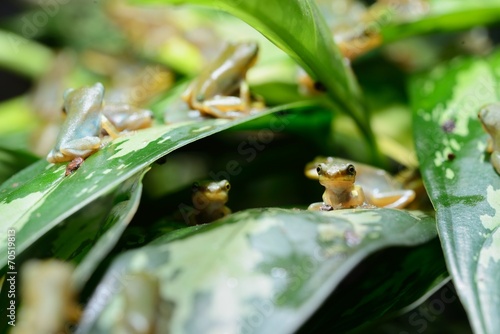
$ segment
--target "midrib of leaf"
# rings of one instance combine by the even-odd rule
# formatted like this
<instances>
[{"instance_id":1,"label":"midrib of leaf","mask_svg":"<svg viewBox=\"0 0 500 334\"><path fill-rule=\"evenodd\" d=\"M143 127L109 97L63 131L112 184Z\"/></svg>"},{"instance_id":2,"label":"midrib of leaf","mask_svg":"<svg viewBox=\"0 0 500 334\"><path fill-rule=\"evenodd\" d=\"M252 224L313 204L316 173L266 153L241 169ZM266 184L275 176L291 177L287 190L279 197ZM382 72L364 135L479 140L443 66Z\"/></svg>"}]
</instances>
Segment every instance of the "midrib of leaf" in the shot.
<instances>
[{"instance_id":1,"label":"midrib of leaf","mask_svg":"<svg viewBox=\"0 0 500 334\"><path fill-rule=\"evenodd\" d=\"M493 230L486 229L483 225L480 217L490 205L485 192L488 185L499 188L498 176L494 171L487 156L483 163L479 158L480 152L477 146L480 142L486 143L487 134L480 130L479 122L474 118L469 119L467 125L467 134L453 132L446 134L440 127L444 111L449 112L451 108L460 108L447 115L454 119L470 116L470 96L475 98L475 104L485 104L499 99L499 92L496 86L500 78L492 64L500 56L498 52L489 59L474 59L456 60L442 72L446 73L439 79L433 79L431 74L425 75L425 81L437 81L442 85L447 83L455 86L438 97L433 91L426 96L421 94L423 81L415 81L412 91L414 102L416 143L425 183L437 212L438 229L447 265L455 283L458 294L468 314L469 321L477 333L495 332L495 311L500 306L485 295L485 289L480 286L480 274L484 275L492 270L490 266L481 266L479 260L481 253L487 250L485 243L490 241L498 226ZM437 151L443 151L446 146L442 139L457 139L460 143L460 149L455 152L457 157L439 166L434 164L434 158ZM470 196L483 196L482 201L460 202L465 200L454 196ZM455 171L454 180L448 181L444 172L445 167ZM444 102L445 107L440 114L435 113L437 105ZM422 108L430 119L422 118ZM429 102L419 103L426 100L437 102L431 107ZM429 142L423 135L435 137ZM433 140L439 146L429 147ZM488 74L492 77L493 82L484 76ZM466 84L463 77L458 81L459 76L466 76ZM494 93L485 95L485 91ZM472 219L468 221L469 214ZM480 94L477 89L482 89ZM469 110L463 110L466 106Z\"/></svg>"}]
</instances>

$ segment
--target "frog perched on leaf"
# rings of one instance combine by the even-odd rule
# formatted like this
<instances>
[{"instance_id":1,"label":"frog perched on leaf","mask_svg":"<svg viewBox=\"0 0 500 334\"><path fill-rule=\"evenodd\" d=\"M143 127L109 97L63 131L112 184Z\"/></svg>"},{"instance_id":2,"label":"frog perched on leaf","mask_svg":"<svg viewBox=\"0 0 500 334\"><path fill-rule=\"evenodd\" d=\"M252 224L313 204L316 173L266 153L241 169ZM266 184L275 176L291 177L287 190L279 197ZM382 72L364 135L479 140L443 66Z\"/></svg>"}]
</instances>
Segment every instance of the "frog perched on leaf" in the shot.
<instances>
[{"instance_id":1,"label":"frog perched on leaf","mask_svg":"<svg viewBox=\"0 0 500 334\"><path fill-rule=\"evenodd\" d=\"M352 162L347 160L329 157L319 157L307 164L305 170L306 176L312 179L318 179L321 184L326 187L323 196L323 203L314 203L309 206L309 210L327 210L347 208L368 207L403 208L415 198L415 194L413 190L403 189L401 185L389 176L385 171L362 164Z\"/></svg>"},{"instance_id":2,"label":"frog perched on leaf","mask_svg":"<svg viewBox=\"0 0 500 334\"><path fill-rule=\"evenodd\" d=\"M353 164L338 164L340 163L331 164L319 163L316 168L320 183L325 187L325 191L323 195L323 203L314 203L309 206L309 210L318 210L329 211L335 209L352 208L366 206L364 193L361 187L355 184L356 170Z\"/></svg>"},{"instance_id":3,"label":"frog perched on leaf","mask_svg":"<svg viewBox=\"0 0 500 334\"><path fill-rule=\"evenodd\" d=\"M72 161L66 171L66 175L70 174L80 166L84 159L96 152L101 148L103 131L113 138L118 137L120 131L140 129L151 125L152 115L150 111L131 108L125 105L109 105L103 106L104 88L100 82L95 85L66 90L64 94L64 103L63 108L66 118L61 128L54 147L47 156L47 161L53 163Z\"/></svg>"},{"instance_id":4,"label":"frog perched on leaf","mask_svg":"<svg viewBox=\"0 0 500 334\"><path fill-rule=\"evenodd\" d=\"M500 173L500 103L492 103L482 107L478 113L478 117L484 129L490 136L488 139L487 152L491 153L490 160L497 173Z\"/></svg>"},{"instance_id":5,"label":"frog perched on leaf","mask_svg":"<svg viewBox=\"0 0 500 334\"><path fill-rule=\"evenodd\" d=\"M213 221L229 215L232 211L224 205L228 202L228 193L231 187L229 182L226 179L221 181L204 181L195 183L192 188L192 199L195 210L194 214L189 217L189 224L192 225L209 223Z\"/></svg>"},{"instance_id":6,"label":"frog perched on leaf","mask_svg":"<svg viewBox=\"0 0 500 334\"><path fill-rule=\"evenodd\" d=\"M63 109L67 116L65 121L60 130L55 146L49 153L47 157L47 161L53 163L70 161L77 157L86 158L100 148L101 140L100 135L102 127L102 115L101 110L104 93L104 88L101 83L97 83L93 86L89 87L82 87L78 89L69 89L64 92L64 105Z\"/></svg>"},{"instance_id":7,"label":"frog perched on leaf","mask_svg":"<svg viewBox=\"0 0 500 334\"><path fill-rule=\"evenodd\" d=\"M254 65L257 59L258 51L258 44L254 42L240 42L228 44L220 56L207 66L203 72L195 79L191 83L181 97L188 105L191 108L199 111L202 115L220 118L236 118L250 114L257 109L262 108L262 103L252 103L248 85L245 79L248 69Z\"/></svg>"}]
</instances>

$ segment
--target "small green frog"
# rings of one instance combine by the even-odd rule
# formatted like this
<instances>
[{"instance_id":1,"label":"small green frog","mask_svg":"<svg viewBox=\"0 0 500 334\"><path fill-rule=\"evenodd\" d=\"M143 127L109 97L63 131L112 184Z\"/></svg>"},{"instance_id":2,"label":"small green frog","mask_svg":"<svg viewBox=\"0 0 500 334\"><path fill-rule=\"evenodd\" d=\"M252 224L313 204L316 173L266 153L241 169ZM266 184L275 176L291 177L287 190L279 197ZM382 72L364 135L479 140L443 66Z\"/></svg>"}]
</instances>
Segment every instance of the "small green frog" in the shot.
<instances>
[{"instance_id":1,"label":"small green frog","mask_svg":"<svg viewBox=\"0 0 500 334\"><path fill-rule=\"evenodd\" d=\"M109 121L102 113L102 104L104 93L104 88L101 83L97 83L89 87L87 86L76 89L69 89L64 92L64 105L63 109L67 115L66 119L61 128L55 146L49 153L47 157L47 161L53 163L70 161L78 157L85 158L92 154L100 148L101 142L101 129L104 128L110 136L115 137L119 136L117 132Z\"/></svg>"},{"instance_id":2,"label":"small green frog","mask_svg":"<svg viewBox=\"0 0 500 334\"><path fill-rule=\"evenodd\" d=\"M487 152L491 153L490 160L497 173L500 173L500 103L492 103L486 105L481 108L478 114L478 117L484 129L490 136L488 139Z\"/></svg>"},{"instance_id":3,"label":"small green frog","mask_svg":"<svg viewBox=\"0 0 500 334\"><path fill-rule=\"evenodd\" d=\"M402 208L413 201L415 197L415 193L413 190L403 189L402 185L392 178L388 173L383 170L359 163L356 163L356 169L353 162L342 159L330 157L317 157L315 160L307 164L305 170L306 176L312 179L319 179L320 183L325 187L325 192L323 195L324 204L320 203L314 203L308 208L327 210L331 207L334 209L338 208L355 207L368 207L372 206L390 208Z\"/></svg>"},{"instance_id":4,"label":"small green frog","mask_svg":"<svg viewBox=\"0 0 500 334\"><path fill-rule=\"evenodd\" d=\"M226 179L221 181L207 181L196 183L193 186L192 200L194 208L196 210L194 214L190 216L190 225L203 224L208 223L221 218L230 214L231 210L225 206L228 200L228 193L231 187L229 182Z\"/></svg>"},{"instance_id":5,"label":"small green frog","mask_svg":"<svg viewBox=\"0 0 500 334\"><path fill-rule=\"evenodd\" d=\"M248 85L245 79L248 69L254 65L257 59L258 49L258 44L254 42L241 42L237 43L230 43L216 60L204 69L200 75L189 85L187 89L182 95L182 99L187 103L190 108L198 110L203 115L208 115L219 118L237 118L251 113L253 108ZM239 92L239 96L232 95Z\"/></svg>"},{"instance_id":6,"label":"small green frog","mask_svg":"<svg viewBox=\"0 0 500 334\"><path fill-rule=\"evenodd\" d=\"M102 110L103 114L108 119L118 131L131 131L143 129L151 127L153 120L153 114L150 110L137 108L129 104L123 103L105 103Z\"/></svg>"}]
</instances>

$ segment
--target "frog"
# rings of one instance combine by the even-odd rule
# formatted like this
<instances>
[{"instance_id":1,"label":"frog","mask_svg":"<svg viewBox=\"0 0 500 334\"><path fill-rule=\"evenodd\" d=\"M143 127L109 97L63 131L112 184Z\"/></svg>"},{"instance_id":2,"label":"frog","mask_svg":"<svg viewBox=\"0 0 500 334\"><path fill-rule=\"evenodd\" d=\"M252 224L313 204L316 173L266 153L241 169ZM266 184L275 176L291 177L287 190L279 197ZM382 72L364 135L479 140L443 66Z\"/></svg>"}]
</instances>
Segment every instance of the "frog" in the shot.
<instances>
[{"instance_id":1,"label":"frog","mask_svg":"<svg viewBox=\"0 0 500 334\"><path fill-rule=\"evenodd\" d=\"M193 184L192 191L192 202L195 209L195 213L189 216L189 224L192 225L205 224L229 215L232 211L224 205L228 202L228 193L231 188L230 183L226 180L222 180L220 181L204 181Z\"/></svg>"},{"instance_id":2,"label":"frog","mask_svg":"<svg viewBox=\"0 0 500 334\"><path fill-rule=\"evenodd\" d=\"M100 82L92 86L86 86L75 89L71 88L66 90L63 95L64 99L63 111L67 116L60 130L54 147L47 156L47 162L54 163L69 161L79 157L84 159L100 149L101 143L101 131L103 127L112 138L118 137L118 132L111 123L102 113L102 105L104 94L104 87Z\"/></svg>"},{"instance_id":3,"label":"frog","mask_svg":"<svg viewBox=\"0 0 500 334\"><path fill-rule=\"evenodd\" d=\"M251 42L243 42L229 43L220 55L201 72L199 76L192 81L183 93L181 97L191 109L198 110L202 116L211 116L217 118L225 118L232 119L244 116L250 114L261 107L262 103L254 103L253 105L246 77L247 71L256 63L259 49L257 42L249 41ZM239 91L239 96L232 95L237 94Z\"/></svg>"},{"instance_id":4,"label":"frog","mask_svg":"<svg viewBox=\"0 0 500 334\"><path fill-rule=\"evenodd\" d=\"M491 103L481 107L478 113L478 117L484 130L488 133L489 136L486 151L491 154L490 161L497 173L500 174L500 103Z\"/></svg>"},{"instance_id":5,"label":"frog","mask_svg":"<svg viewBox=\"0 0 500 334\"><path fill-rule=\"evenodd\" d=\"M319 179L321 184L325 186L325 193L323 196L324 203L331 206L332 198L338 200L337 194L339 190L336 186L341 185L345 191L351 191L353 199L349 197L339 198L347 203L341 207L349 206L354 204L354 207L366 207L403 208L415 199L415 192L410 189L406 189L385 171L371 166L344 159L329 157L318 157L306 165L305 172L306 176L312 179ZM339 183L330 181L332 177L341 177L332 172L341 168L348 169L350 164L354 167L355 173L346 179L350 182ZM312 209L321 209L322 206L314 203ZM320 170L324 175L320 176ZM326 205L323 209L329 209ZM358 196L353 196L357 194L363 194ZM344 173L349 172L347 169ZM325 170L329 172L322 172Z\"/></svg>"},{"instance_id":6,"label":"frog","mask_svg":"<svg viewBox=\"0 0 500 334\"><path fill-rule=\"evenodd\" d=\"M75 324L79 319L81 315L81 309L77 302L77 293L72 283L72 276L74 272L74 266L69 263L53 259L45 260L30 260L24 263L21 267L20 284L21 300L22 304L19 314L19 320L12 329L11 333L17 334L34 333L62 333L65 328L70 324Z\"/></svg>"},{"instance_id":7,"label":"frog","mask_svg":"<svg viewBox=\"0 0 500 334\"><path fill-rule=\"evenodd\" d=\"M102 111L103 115L111 122L116 130L120 132L128 132L148 128L152 126L154 117L151 110L139 108L127 103L104 103Z\"/></svg>"},{"instance_id":8,"label":"frog","mask_svg":"<svg viewBox=\"0 0 500 334\"><path fill-rule=\"evenodd\" d=\"M160 289L161 285L159 280L154 274L144 271L126 273L126 282L119 293L123 302L117 310L119 315L118 320L115 325L116 333L168 333L169 323L171 320L174 307L173 303L162 298Z\"/></svg>"},{"instance_id":9,"label":"frog","mask_svg":"<svg viewBox=\"0 0 500 334\"><path fill-rule=\"evenodd\" d=\"M308 210L316 210L329 211L337 209L352 208L366 206L364 193L361 187L355 184L356 174L356 169L354 165L350 163L319 163L316 168L316 172L318 176L320 184L325 187L325 191L323 194L323 203L314 203L309 206Z\"/></svg>"}]
</instances>

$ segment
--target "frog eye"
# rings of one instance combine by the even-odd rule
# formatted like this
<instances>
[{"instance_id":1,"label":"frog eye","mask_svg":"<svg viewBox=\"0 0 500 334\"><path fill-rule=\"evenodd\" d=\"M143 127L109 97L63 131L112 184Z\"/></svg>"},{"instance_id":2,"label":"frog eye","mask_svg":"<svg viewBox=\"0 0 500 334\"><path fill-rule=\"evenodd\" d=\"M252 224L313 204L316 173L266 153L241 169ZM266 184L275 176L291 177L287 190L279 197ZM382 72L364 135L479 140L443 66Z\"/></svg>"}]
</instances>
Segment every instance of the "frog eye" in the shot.
<instances>
[{"instance_id":1,"label":"frog eye","mask_svg":"<svg viewBox=\"0 0 500 334\"><path fill-rule=\"evenodd\" d=\"M225 188L228 192L230 190L231 186L228 182L227 182L225 186Z\"/></svg>"},{"instance_id":2,"label":"frog eye","mask_svg":"<svg viewBox=\"0 0 500 334\"><path fill-rule=\"evenodd\" d=\"M316 169L318 175L320 175L322 171L322 169L320 165L318 165Z\"/></svg>"},{"instance_id":3,"label":"frog eye","mask_svg":"<svg viewBox=\"0 0 500 334\"><path fill-rule=\"evenodd\" d=\"M356 174L356 170L354 166L351 163L347 168L347 172L351 175L355 175Z\"/></svg>"}]
</instances>

